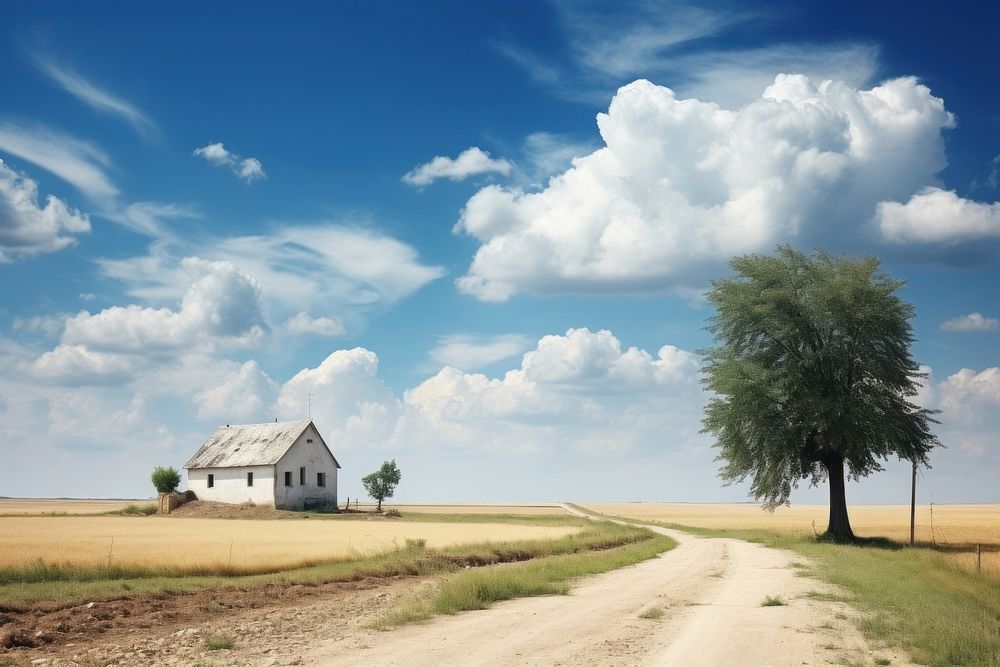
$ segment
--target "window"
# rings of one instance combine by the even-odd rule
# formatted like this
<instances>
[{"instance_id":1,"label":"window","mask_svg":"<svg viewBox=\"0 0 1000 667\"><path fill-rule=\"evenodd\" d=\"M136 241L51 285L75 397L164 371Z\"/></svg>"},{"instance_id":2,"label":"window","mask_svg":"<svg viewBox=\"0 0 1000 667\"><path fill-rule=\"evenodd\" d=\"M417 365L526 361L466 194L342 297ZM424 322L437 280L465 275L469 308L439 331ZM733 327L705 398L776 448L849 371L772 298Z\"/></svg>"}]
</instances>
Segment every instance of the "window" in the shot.
<instances>
[{"instance_id":1,"label":"window","mask_svg":"<svg viewBox=\"0 0 1000 667\"><path fill-rule=\"evenodd\" d=\"M287 488L292 486L292 472L287 470L284 474L284 484Z\"/></svg>"},{"instance_id":2,"label":"window","mask_svg":"<svg viewBox=\"0 0 1000 667\"><path fill-rule=\"evenodd\" d=\"M207 487L210 488L214 487L214 474L208 474L207 479Z\"/></svg>"},{"instance_id":3,"label":"window","mask_svg":"<svg viewBox=\"0 0 1000 667\"><path fill-rule=\"evenodd\" d=\"M317 472L317 486L322 487L326 486L326 472Z\"/></svg>"},{"instance_id":4,"label":"window","mask_svg":"<svg viewBox=\"0 0 1000 667\"><path fill-rule=\"evenodd\" d=\"M253 472L248 472L247 475L247 486L252 488L253 484Z\"/></svg>"},{"instance_id":5,"label":"window","mask_svg":"<svg viewBox=\"0 0 1000 667\"><path fill-rule=\"evenodd\" d=\"M313 443L313 439L309 438L306 440L307 444L311 444Z\"/></svg>"},{"instance_id":6,"label":"window","mask_svg":"<svg viewBox=\"0 0 1000 667\"><path fill-rule=\"evenodd\" d=\"M304 467L300 467L300 485L305 485L306 483L306 468Z\"/></svg>"}]
</instances>

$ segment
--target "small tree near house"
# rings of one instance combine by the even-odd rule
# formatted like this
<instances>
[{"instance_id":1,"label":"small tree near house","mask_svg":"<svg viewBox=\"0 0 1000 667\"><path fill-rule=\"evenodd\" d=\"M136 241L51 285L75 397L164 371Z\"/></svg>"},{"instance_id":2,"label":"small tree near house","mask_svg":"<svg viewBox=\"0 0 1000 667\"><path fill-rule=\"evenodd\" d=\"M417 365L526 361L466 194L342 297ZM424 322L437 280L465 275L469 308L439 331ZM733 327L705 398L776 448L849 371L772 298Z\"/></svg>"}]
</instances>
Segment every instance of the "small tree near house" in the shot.
<instances>
[{"instance_id":1,"label":"small tree near house","mask_svg":"<svg viewBox=\"0 0 1000 667\"><path fill-rule=\"evenodd\" d=\"M368 495L377 501L377 511L381 512L382 501L393 496L395 489L401 479L401 473L394 459L383 463L380 469L362 478L362 483Z\"/></svg>"},{"instance_id":2,"label":"small tree near house","mask_svg":"<svg viewBox=\"0 0 1000 667\"><path fill-rule=\"evenodd\" d=\"M172 467L163 467L157 466L152 473L151 479L154 486L159 493L172 493L176 491L180 483L181 479L179 472Z\"/></svg>"}]
</instances>

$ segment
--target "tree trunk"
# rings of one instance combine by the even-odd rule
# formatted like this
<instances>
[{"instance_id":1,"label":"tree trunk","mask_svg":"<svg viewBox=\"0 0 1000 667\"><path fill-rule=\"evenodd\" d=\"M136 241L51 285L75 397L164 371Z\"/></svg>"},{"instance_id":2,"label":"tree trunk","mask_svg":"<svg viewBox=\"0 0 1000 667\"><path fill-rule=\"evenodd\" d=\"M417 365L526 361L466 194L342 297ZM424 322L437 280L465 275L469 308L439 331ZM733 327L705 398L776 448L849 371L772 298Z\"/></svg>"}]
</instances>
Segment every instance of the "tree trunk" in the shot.
<instances>
[{"instance_id":1,"label":"tree trunk","mask_svg":"<svg viewBox=\"0 0 1000 667\"><path fill-rule=\"evenodd\" d=\"M830 489L830 506L827 536L838 542L849 542L855 539L850 523L847 507L845 489L844 460L840 454L830 454L823 462L827 470Z\"/></svg>"},{"instance_id":2,"label":"tree trunk","mask_svg":"<svg viewBox=\"0 0 1000 667\"><path fill-rule=\"evenodd\" d=\"M382 500L383 499L379 498L377 500L377 512L381 512L381 504Z\"/></svg>"}]
</instances>

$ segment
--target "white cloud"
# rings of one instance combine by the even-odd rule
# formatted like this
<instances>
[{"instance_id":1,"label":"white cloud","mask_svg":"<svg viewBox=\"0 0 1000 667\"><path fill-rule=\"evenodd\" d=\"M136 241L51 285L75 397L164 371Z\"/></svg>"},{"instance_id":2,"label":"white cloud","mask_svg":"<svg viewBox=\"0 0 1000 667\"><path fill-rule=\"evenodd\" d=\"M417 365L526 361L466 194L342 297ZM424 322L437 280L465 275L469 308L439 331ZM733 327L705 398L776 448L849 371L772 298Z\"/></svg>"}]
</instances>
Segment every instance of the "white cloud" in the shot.
<instances>
[{"instance_id":1,"label":"white cloud","mask_svg":"<svg viewBox=\"0 0 1000 667\"><path fill-rule=\"evenodd\" d=\"M335 447L359 450L394 448L417 452L438 448L529 452L579 450L595 454L656 445L668 422L677 442L697 441L702 393L697 379L699 362L693 354L665 345L656 357L633 346L625 350L611 332L572 328L563 336L545 336L518 366L495 378L447 367L403 393L402 402L378 377L378 356L362 348L335 351L316 368L302 370L280 388L278 411L284 417L304 417L311 393L313 415Z\"/></svg>"},{"instance_id":2,"label":"white cloud","mask_svg":"<svg viewBox=\"0 0 1000 667\"><path fill-rule=\"evenodd\" d=\"M187 353L199 347L211 348L223 344L228 348L258 344L268 329L263 317L259 283L230 262L186 258L181 265L192 279L178 309L145 307L137 305L116 306L94 313L83 311L66 319L60 343L55 349L40 356L29 366L29 373L41 379L69 384L101 383L130 378L153 365L165 355L169 357Z\"/></svg>"},{"instance_id":3,"label":"white cloud","mask_svg":"<svg viewBox=\"0 0 1000 667\"><path fill-rule=\"evenodd\" d=\"M316 368L301 370L281 387L277 404L278 414L284 418L306 418L311 400L313 417L322 430L327 441L348 449L355 447L379 447L391 439L399 414L400 404L389 388L378 377L378 358L374 353L362 347L349 350L337 350L331 354Z\"/></svg>"},{"instance_id":4,"label":"white cloud","mask_svg":"<svg viewBox=\"0 0 1000 667\"><path fill-rule=\"evenodd\" d=\"M106 175L105 170L110 167L110 161L102 151L92 145L65 135L41 128L26 128L7 122L0 122L0 150L17 156L47 170L73 186L90 199L110 209L118 195L118 190Z\"/></svg>"},{"instance_id":5,"label":"white cloud","mask_svg":"<svg viewBox=\"0 0 1000 667\"><path fill-rule=\"evenodd\" d=\"M979 372L972 369L964 368L947 378L940 386L940 402L943 409L970 414L980 407L987 406L1000 406L1000 368L992 367Z\"/></svg>"},{"instance_id":6,"label":"white cloud","mask_svg":"<svg viewBox=\"0 0 1000 667\"><path fill-rule=\"evenodd\" d=\"M135 374L143 365L142 360L134 356L91 350L82 345L60 344L56 348L41 355L29 365L30 374L41 380L69 386L84 384L113 384L126 380Z\"/></svg>"},{"instance_id":7,"label":"white cloud","mask_svg":"<svg viewBox=\"0 0 1000 667\"><path fill-rule=\"evenodd\" d=\"M149 202L135 202L117 210L103 213L105 217L137 233L163 240L175 240L175 235L165 223L169 220L188 219L200 218L200 214L194 207L171 203Z\"/></svg>"},{"instance_id":8,"label":"white cloud","mask_svg":"<svg viewBox=\"0 0 1000 667\"><path fill-rule=\"evenodd\" d=\"M338 318L322 317L314 318L305 312L300 312L286 320L284 327L290 333L298 335L312 334L320 336L331 337L342 335L346 332L343 324Z\"/></svg>"},{"instance_id":9,"label":"white cloud","mask_svg":"<svg viewBox=\"0 0 1000 667\"><path fill-rule=\"evenodd\" d=\"M437 366L450 366L466 371L478 369L520 354L530 345L528 337L518 334L505 334L481 337L460 334L445 336L429 353L430 360Z\"/></svg>"},{"instance_id":10,"label":"white cloud","mask_svg":"<svg viewBox=\"0 0 1000 667\"><path fill-rule=\"evenodd\" d=\"M743 48L719 48L722 34L749 24L775 23L776 13L698 7L674 3L652 3L641 1L626 3L628 11L621 11L621 4L554 2L557 22L567 46L568 66L507 41L496 45L500 53L528 72L546 91L577 101L602 104L622 82L643 77L665 82L682 96L709 99L733 109L757 98L760 91L773 80L775 72L800 72L815 80L839 80L856 87L868 84L878 71L879 48L868 44L851 42L749 45Z\"/></svg>"},{"instance_id":11,"label":"white cloud","mask_svg":"<svg viewBox=\"0 0 1000 667\"><path fill-rule=\"evenodd\" d=\"M456 281L460 290L483 300L502 301L519 292L611 291L687 286L682 282L735 254L769 248L779 241L844 233L853 224L857 235L878 202L916 191L946 165L941 129L953 126L953 117L927 88L911 78L891 80L869 90L857 90L841 82L824 82L818 86L802 75L779 75L757 100L735 111L698 99L678 99L672 90L639 80L620 89L597 123L606 146L576 161L538 193L491 185L474 194L462 211L456 230L474 236L481 244L466 275Z\"/></svg>"},{"instance_id":12,"label":"white cloud","mask_svg":"<svg viewBox=\"0 0 1000 667\"><path fill-rule=\"evenodd\" d=\"M423 264L414 248L381 233L349 225L320 224L300 226L279 226L267 235L204 239L196 247L179 244L153 244L148 255L119 260L98 260L103 274L127 284L129 294L144 299L161 300L179 297L191 280L181 266L179 254L196 252L204 258L229 261L238 265L263 285L270 313L279 318L290 318L299 312L333 308L363 311L386 306L408 296L445 273L442 267Z\"/></svg>"},{"instance_id":13,"label":"white cloud","mask_svg":"<svg viewBox=\"0 0 1000 667\"><path fill-rule=\"evenodd\" d=\"M238 154L230 151L224 147L223 142L210 143L203 147L194 150L193 155L202 157L211 164L217 166L224 166L230 168L235 175L244 180L248 184L267 177L262 164L256 157L244 158Z\"/></svg>"},{"instance_id":14,"label":"white cloud","mask_svg":"<svg viewBox=\"0 0 1000 667\"><path fill-rule=\"evenodd\" d=\"M429 162L418 166L405 174L402 179L405 183L415 186L426 186L439 179L444 178L454 181L464 180L470 176L487 173L509 174L514 166L509 161L502 159L494 159L486 152L477 147L471 147L461 152L456 158L441 156L436 156Z\"/></svg>"},{"instance_id":15,"label":"white cloud","mask_svg":"<svg viewBox=\"0 0 1000 667\"><path fill-rule=\"evenodd\" d=\"M79 293L78 296L79 299L85 301L92 301L96 299L96 294L89 292Z\"/></svg>"},{"instance_id":16,"label":"white cloud","mask_svg":"<svg viewBox=\"0 0 1000 667\"><path fill-rule=\"evenodd\" d=\"M37 182L13 170L0 159L0 264L21 257L27 257L60 250L76 243L77 239L75 235L89 232L91 228L88 216L70 207L62 200L49 194L44 206L40 206Z\"/></svg>"},{"instance_id":17,"label":"white cloud","mask_svg":"<svg viewBox=\"0 0 1000 667\"><path fill-rule=\"evenodd\" d=\"M222 383L197 395L198 417L204 420L210 419L247 420L257 422L269 421L270 417L266 410L272 406L277 395L278 385L264 372L256 361L252 360L246 362L237 370L229 374Z\"/></svg>"},{"instance_id":18,"label":"white cloud","mask_svg":"<svg viewBox=\"0 0 1000 667\"><path fill-rule=\"evenodd\" d=\"M64 330L66 319L70 316L65 313L50 315L37 315L29 317L15 317L12 323L12 330L16 332L21 332L30 333L39 332L51 337L58 336Z\"/></svg>"},{"instance_id":19,"label":"white cloud","mask_svg":"<svg viewBox=\"0 0 1000 667\"><path fill-rule=\"evenodd\" d=\"M746 14L724 11L716 11L673 3L666 5L647 3L634 3L628 12L603 13L595 10L595 6L572 2L563 2L555 4L563 27L569 34L571 51L581 67L619 79L635 77L658 65L672 51L693 41L714 35L749 18Z\"/></svg>"},{"instance_id":20,"label":"white cloud","mask_svg":"<svg viewBox=\"0 0 1000 667\"><path fill-rule=\"evenodd\" d=\"M111 307L94 314L84 311L66 321L63 343L85 345L92 349L137 352L188 347L200 339L256 337L266 328L262 312L260 286L252 277L230 262L224 261L213 262L190 256L182 261L182 267L197 278L189 286L178 309L141 307L137 305Z\"/></svg>"},{"instance_id":21,"label":"white cloud","mask_svg":"<svg viewBox=\"0 0 1000 667\"><path fill-rule=\"evenodd\" d=\"M980 313L974 312L967 315L957 317L943 322L940 327L943 331L961 332L980 331L994 331L1000 328L1000 319L989 317L985 317Z\"/></svg>"},{"instance_id":22,"label":"white cloud","mask_svg":"<svg viewBox=\"0 0 1000 667\"><path fill-rule=\"evenodd\" d=\"M904 204L894 201L878 203L875 219L886 239L897 242L949 243L979 238L1000 238L1000 202L984 203L959 197L955 192L933 187L927 187L915 194Z\"/></svg>"},{"instance_id":23,"label":"white cloud","mask_svg":"<svg viewBox=\"0 0 1000 667\"><path fill-rule=\"evenodd\" d=\"M236 163L236 157L226 149L222 143L210 143L203 147L195 149L194 154L202 157L215 166L230 166Z\"/></svg>"},{"instance_id":24,"label":"white cloud","mask_svg":"<svg viewBox=\"0 0 1000 667\"><path fill-rule=\"evenodd\" d=\"M50 60L37 57L36 61L40 69L68 92L87 104L100 111L116 115L127 121L137 130L141 132L149 131L155 125L147 115L134 105L98 87L73 70L59 66Z\"/></svg>"},{"instance_id":25,"label":"white cloud","mask_svg":"<svg viewBox=\"0 0 1000 667\"><path fill-rule=\"evenodd\" d=\"M534 132L526 137L524 143L524 151L530 170L529 178L537 184L542 182L552 176L563 172L570 167L574 159L581 156L589 155L597 148L592 141L586 141L564 135L560 135L547 132Z\"/></svg>"},{"instance_id":26,"label":"white cloud","mask_svg":"<svg viewBox=\"0 0 1000 667\"><path fill-rule=\"evenodd\" d=\"M237 175L248 183L250 183L256 180L260 180L266 177L262 164L257 158L250 158L241 159L237 167Z\"/></svg>"}]
</instances>

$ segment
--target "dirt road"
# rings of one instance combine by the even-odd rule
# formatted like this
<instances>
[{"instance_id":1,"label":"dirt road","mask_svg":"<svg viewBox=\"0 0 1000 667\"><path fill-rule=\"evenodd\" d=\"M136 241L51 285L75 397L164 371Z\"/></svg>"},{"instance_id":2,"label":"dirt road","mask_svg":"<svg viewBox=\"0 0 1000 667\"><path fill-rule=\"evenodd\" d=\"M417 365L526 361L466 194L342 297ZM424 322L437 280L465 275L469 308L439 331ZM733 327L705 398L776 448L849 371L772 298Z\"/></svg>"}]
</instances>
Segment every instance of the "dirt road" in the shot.
<instances>
[{"instance_id":1,"label":"dirt road","mask_svg":"<svg viewBox=\"0 0 1000 667\"><path fill-rule=\"evenodd\" d=\"M878 658L882 664L906 664L906 657L894 651L878 651L867 645L849 619L855 613L844 604L816 599L812 594L832 591L814 579L796 576L796 555L737 540L699 537L657 527L653 529L678 541L679 546L655 559L583 581L567 596L528 598L501 603L488 610L461 614L384 632L363 630L333 641L321 643L302 656L306 664L337 665L472 665L573 664L754 665L872 664ZM761 606L767 596L781 598L783 606Z\"/></svg>"}]
</instances>

